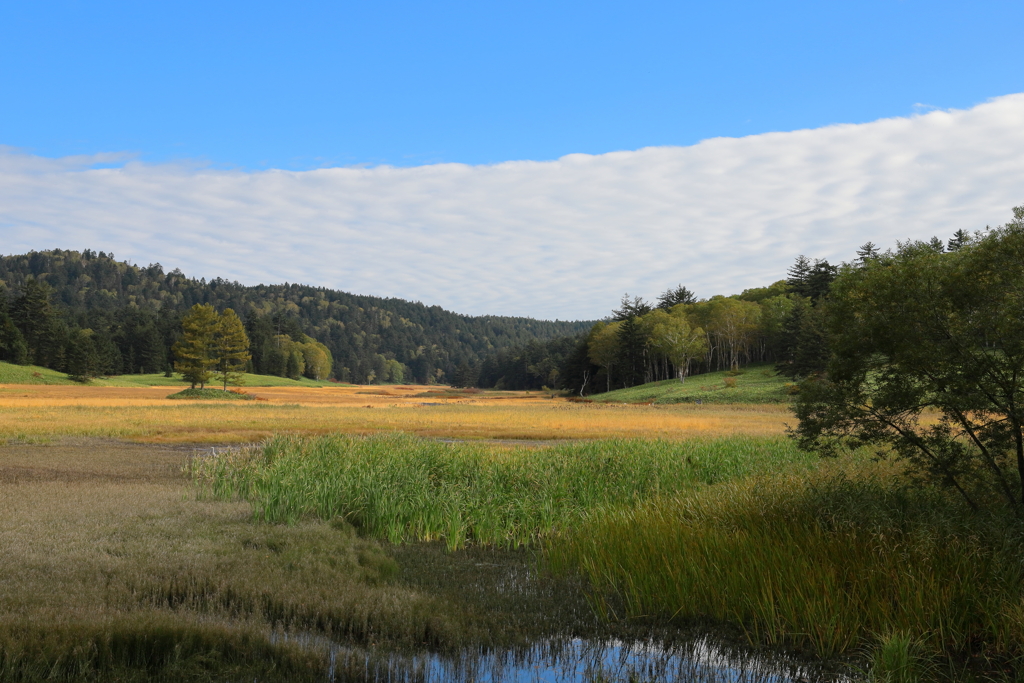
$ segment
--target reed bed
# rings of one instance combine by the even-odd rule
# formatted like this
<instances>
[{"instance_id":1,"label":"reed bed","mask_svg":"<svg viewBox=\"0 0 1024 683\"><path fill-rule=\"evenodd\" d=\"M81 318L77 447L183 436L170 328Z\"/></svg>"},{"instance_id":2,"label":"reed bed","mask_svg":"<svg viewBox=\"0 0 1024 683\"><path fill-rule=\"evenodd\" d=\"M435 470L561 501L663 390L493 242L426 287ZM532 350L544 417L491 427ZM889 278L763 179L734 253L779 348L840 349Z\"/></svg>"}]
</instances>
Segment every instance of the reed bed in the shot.
<instances>
[{"instance_id":1,"label":"reed bed","mask_svg":"<svg viewBox=\"0 0 1024 683\"><path fill-rule=\"evenodd\" d=\"M201 494L220 499L238 498L251 502L259 520L282 522L309 517L346 520L372 537L392 542L442 540L453 550L472 542L508 548L521 547L557 530L567 529L601 513L699 485L812 461L785 439L754 439L743 437L686 441L626 440L572 443L536 448L441 442L403 434L364 436L276 437L256 447L193 460L191 472Z\"/></svg>"},{"instance_id":2,"label":"reed bed","mask_svg":"<svg viewBox=\"0 0 1024 683\"><path fill-rule=\"evenodd\" d=\"M895 641L911 643L934 656L963 662L974 656L1019 664L1024 653L1024 545L1019 524L998 514L974 515L940 491L910 488L892 476L840 475L833 473L773 475L738 480L591 516L545 540L547 562L555 573L582 573L594 588L595 604L609 616L687 620L708 618L740 626L753 644L781 644L809 649L823 658L853 653Z\"/></svg>"}]
</instances>

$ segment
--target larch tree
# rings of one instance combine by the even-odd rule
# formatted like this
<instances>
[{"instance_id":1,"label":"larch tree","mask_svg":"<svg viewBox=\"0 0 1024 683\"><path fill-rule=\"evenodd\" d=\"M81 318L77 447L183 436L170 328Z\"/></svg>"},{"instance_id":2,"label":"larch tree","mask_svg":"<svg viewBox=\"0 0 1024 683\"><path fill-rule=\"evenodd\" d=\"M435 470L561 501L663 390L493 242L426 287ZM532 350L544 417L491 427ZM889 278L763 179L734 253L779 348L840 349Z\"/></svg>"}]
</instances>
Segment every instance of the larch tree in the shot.
<instances>
[{"instance_id":1,"label":"larch tree","mask_svg":"<svg viewBox=\"0 0 1024 683\"><path fill-rule=\"evenodd\" d=\"M216 372L223 384L223 388L226 392L228 383L237 385L242 383L242 375L251 357L249 350L249 340L246 334L243 323L231 308L226 308L217 318L212 347L215 363Z\"/></svg>"},{"instance_id":2,"label":"larch tree","mask_svg":"<svg viewBox=\"0 0 1024 683\"><path fill-rule=\"evenodd\" d=\"M218 324L218 316L211 304L195 304L182 319L182 338L174 344L175 368L194 389L197 384L202 388L210 378L212 369L217 363L214 353L214 347Z\"/></svg>"}]
</instances>

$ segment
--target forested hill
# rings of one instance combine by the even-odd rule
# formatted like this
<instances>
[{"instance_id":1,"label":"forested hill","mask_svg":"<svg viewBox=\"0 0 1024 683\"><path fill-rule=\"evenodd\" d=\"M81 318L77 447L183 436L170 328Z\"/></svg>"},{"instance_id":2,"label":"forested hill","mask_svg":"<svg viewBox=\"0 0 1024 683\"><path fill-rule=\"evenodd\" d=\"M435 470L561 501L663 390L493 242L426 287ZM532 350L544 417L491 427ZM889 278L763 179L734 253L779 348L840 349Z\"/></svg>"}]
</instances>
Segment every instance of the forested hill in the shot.
<instances>
[{"instance_id":1,"label":"forested hill","mask_svg":"<svg viewBox=\"0 0 1024 683\"><path fill-rule=\"evenodd\" d=\"M261 365L268 362L263 344L273 335L303 333L326 345L334 357L333 375L340 380L360 383L376 381L445 381L461 364L476 365L493 351L587 331L594 322L555 322L500 316L464 316L435 307L398 299L354 295L339 291L297 284L246 286L218 278L210 281L190 278L177 269L166 273L160 263L142 267L115 260L112 254L55 250L0 257L0 284L6 291L2 305L18 299L30 279L49 285L54 312L66 334L89 329L109 373L152 372L165 369L170 361L170 348L180 331L180 316L195 303L209 303L219 310L230 307L245 320L253 345L254 371L267 372ZM51 363L59 364L59 348Z\"/></svg>"}]
</instances>

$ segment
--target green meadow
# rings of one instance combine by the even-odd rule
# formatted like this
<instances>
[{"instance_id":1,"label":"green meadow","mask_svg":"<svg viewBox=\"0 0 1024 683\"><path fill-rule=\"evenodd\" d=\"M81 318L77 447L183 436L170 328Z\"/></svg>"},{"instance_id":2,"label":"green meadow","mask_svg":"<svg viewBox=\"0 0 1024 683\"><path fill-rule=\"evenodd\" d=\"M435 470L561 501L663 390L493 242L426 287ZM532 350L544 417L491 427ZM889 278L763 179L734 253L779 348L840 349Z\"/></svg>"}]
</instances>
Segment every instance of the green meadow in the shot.
<instances>
[{"instance_id":1,"label":"green meadow","mask_svg":"<svg viewBox=\"0 0 1024 683\"><path fill-rule=\"evenodd\" d=\"M94 378L84 383L70 379L65 373L43 367L0 362L0 384L55 385L65 385L114 387L182 386L184 382L177 373L172 377L167 377L162 373L126 375ZM241 373L241 386L257 387L314 386L339 386L332 382L312 380L304 377L297 380L276 376ZM216 387L217 383L214 378L208 386Z\"/></svg>"},{"instance_id":2,"label":"green meadow","mask_svg":"<svg viewBox=\"0 0 1024 683\"><path fill-rule=\"evenodd\" d=\"M658 381L595 395L590 398L596 402L619 403L642 403L665 404L688 403L731 404L739 403L756 404L787 403L791 401L797 387L790 379L778 374L772 364L755 364L736 371L722 371L690 376L681 382L677 379Z\"/></svg>"}]
</instances>

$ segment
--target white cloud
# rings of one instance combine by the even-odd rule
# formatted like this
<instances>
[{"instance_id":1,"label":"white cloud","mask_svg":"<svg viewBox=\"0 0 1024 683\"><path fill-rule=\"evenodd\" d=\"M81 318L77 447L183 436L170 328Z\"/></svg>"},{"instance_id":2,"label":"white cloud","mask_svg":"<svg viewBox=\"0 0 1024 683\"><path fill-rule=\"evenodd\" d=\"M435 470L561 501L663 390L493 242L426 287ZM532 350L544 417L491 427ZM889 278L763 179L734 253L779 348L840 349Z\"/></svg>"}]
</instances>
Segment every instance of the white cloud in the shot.
<instances>
[{"instance_id":1,"label":"white cloud","mask_svg":"<svg viewBox=\"0 0 1024 683\"><path fill-rule=\"evenodd\" d=\"M679 281L702 295L732 293L780 279L797 254L843 261L867 240L889 247L898 239L940 237L1004 222L1012 206L1024 203L1024 93L999 98L967 110L935 111L909 117L734 139L717 138L689 147L657 147L592 156L577 153L549 162L516 161L487 166L442 164L410 168L336 168L299 172L281 171L239 172L170 164L148 166L115 154L49 160L0 147L0 252L9 254L53 247L113 251L118 258L182 268L188 275L234 279L248 284L289 281L437 304L454 311L569 319L603 317L625 291L651 297Z\"/></svg>"}]
</instances>

